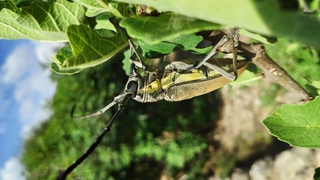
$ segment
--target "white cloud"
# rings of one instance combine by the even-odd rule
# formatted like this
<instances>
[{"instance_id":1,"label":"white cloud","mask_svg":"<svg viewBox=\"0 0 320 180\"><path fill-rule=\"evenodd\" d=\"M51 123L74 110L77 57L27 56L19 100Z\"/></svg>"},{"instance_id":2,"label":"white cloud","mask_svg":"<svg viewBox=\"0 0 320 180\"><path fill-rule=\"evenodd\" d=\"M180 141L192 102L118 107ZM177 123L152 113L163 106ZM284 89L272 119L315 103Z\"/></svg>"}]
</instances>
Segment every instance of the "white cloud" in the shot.
<instances>
[{"instance_id":1,"label":"white cloud","mask_svg":"<svg viewBox=\"0 0 320 180\"><path fill-rule=\"evenodd\" d=\"M65 44L63 43L56 43L44 42L32 41L32 43L35 47L35 53L38 59L41 63L48 64L46 63L50 62L50 58L54 56L54 55L57 51L58 50Z\"/></svg>"},{"instance_id":2,"label":"white cloud","mask_svg":"<svg viewBox=\"0 0 320 180\"><path fill-rule=\"evenodd\" d=\"M55 91L55 85L50 78L51 68L42 68L41 64L48 65L50 64L50 57L52 57L56 51L63 44L59 43L37 42L34 41L30 43L24 43L16 47L8 57L1 70L3 75L2 78L0 76L0 82L12 85L14 85L13 95L15 100L18 105L18 114L22 129L20 133L21 137L26 138L31 134L32 128L38 126L42 121L46 120L50 115L50 111L44 109L47 100L51 98Z\"/></svg>"},{"instance_id":3,"label":"white cloud","mask_svg":"<svg viewBox=\"0 0 320 180\"><path fill-rule=\"evenodd\" d=\"M37 68L25 79L20 84L21 87L17 88L16 95L17 100L21 102L19 113L21 118L21 122L23 126L23 128L21 132L21 136L25 138L29 136L31 132L32 128L38 126L42 121L47 120L51 112L48 110L44 109L47 99L50 99L53 95L55 91L55 84L51 80L49 76L51 72L50 68L45 69L41 68L39 64L38 64ZM56 51L62 44L60 43L51 43L37 42L33 42L33 48L35 52L36 58L39 62L46 65L50 65L50 58L54 55ZM24 98L20 99L22 94ZM27 89L23 87L28 87Z\"/></svg>"},{"instance_id":4,"label":"white cloud","mask_svg":"<svg viewBox=\"0 0 320 180\"><path fill-rule=\"evenodd\" d=\"M34 61L31 60L35 58L35 56L31 53L32 51L31 47L27 44L22 44L19 46L14 50L12 52L8 57L1 70L2 70L3 77L1 78L2 82L7 83L13 83L17 81L19 79L23 77L28 70L27 68L31 66L30 65L34 64Z\"/></svg>"},{"instance_id":5,"label":"white cloud","mask_svg":"<svg viewBox=\"0 0 320 180\"><path fill-rule=\"evenodd\" d=\"M22 173L24 169L20 162L18 158L11 158L11 159L7 161L2 169L0 169L0 179L3 180L24 180L27 178L23 177Z\"/></svg>"}]
</instances>

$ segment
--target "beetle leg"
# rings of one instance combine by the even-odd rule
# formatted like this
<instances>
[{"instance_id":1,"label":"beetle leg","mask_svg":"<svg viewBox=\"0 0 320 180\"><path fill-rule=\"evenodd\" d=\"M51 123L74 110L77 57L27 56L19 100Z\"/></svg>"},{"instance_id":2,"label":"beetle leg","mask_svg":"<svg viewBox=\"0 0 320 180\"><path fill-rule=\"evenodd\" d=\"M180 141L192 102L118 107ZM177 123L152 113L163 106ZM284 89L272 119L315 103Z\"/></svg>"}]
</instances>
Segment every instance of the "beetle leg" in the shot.
<instances>
[{"instance_id":1,"label":"beetle leg","mask_svg":"<svg viewBox=\"0 0 320 180\"><path fill-rule=\"evenodd\" d=\"M183 70L187 71L191 71L195 69L194 65L185 63L180 61L175 61L165 67L165 70L170 72L175 71ZM203 65L209 68L214 70L220 74L228 79L232 80L233 82L236 78L236 76L232 74L231 74L222 68L214 64L209 63L207 62L203 62Z\"/></svg>"},{"instance_id":2,"label":"beetle leg","mask_svg":"<svg viewBox=\"0 0 320 180\"><path fill-rule=\"evenodd\" d=\"M130 59L129 57L130 62L136 66L141 68L142 70L147 71L147 67L143 62L140 57L140 56L137 52L137 51L130 38L128 40L130 48ZM131 58L133 54L133 52L135 53L138 58L139 61L135 61L131 59Z\"/></svg>"},{"instance_id":3,"label":"beetle leg","mask_svg":"<svg viewBox=\"0 0 320 180\"><path fill-rule=\"evenodd\" d=\"M176 70L174 69L181 70L185 70L190 71L194 69L195 69L193 64L189 64L179 61L175 61L171 63L165 67L165 70Z\"/></svg>"},{"instance_id":4,"label":"beetle leg","mask_svg":"<svg viewBox=\"0 0 320 180\"><path fill-rule=\"evenodd\" d=\"M234 81L237 77L237 69L236 65L237 57L237 49L239 37L238 30L237 28L232 28L228 34L222 37L222 38L204 58L195 68L198 68L204 65L216 71L225 77L229 79ZM207 62L211 57L217 53L217 49L226 43L229 39L232 39L233 41L233 67L234 75L231 74L226 71L218 66Z\"/></svg>"},{"instance_id":5,"label":"beetle leg","mask_svg":"<svg viewBox=\"0 0 320 180\"><path fill-rule=\"evenodd\" d=\"M221 40L217 43L209 53L210 54L207 54L204 58L195 68L199 68L202 65L210 58L217 53L217 49L227 42L229 38L225 35L226 36L223 36Z\"/></svg>"},{"instance_id":6,"label":"beetle leg","mask_svg":"<svg viewBox=\"0 0 320 180\"><path fill-rule=\"evenodd\" d=\"M237 76L232 74L228 72L224 69L216 65L206 62L204 62L203 65L205 65L205 66L214 70L226 78L231 80L234 81L236 80ZM235 65L234 67L236 67Z\"/></svg>"},{"instance_id":7,"label":"beetle leg","mask_svg":"<svg viewBox=\"0 0 320 180\"><path fill-rule=\"evenodd\" d=\"M239 40L240 34L239 36L238 30L239 29L235 28L233 30L234 35L232 36L233 38L233 71L235 76L238 77L237 70L236 62L237 60L237 48L239 44Z\"/></svg>"}]
</instances>

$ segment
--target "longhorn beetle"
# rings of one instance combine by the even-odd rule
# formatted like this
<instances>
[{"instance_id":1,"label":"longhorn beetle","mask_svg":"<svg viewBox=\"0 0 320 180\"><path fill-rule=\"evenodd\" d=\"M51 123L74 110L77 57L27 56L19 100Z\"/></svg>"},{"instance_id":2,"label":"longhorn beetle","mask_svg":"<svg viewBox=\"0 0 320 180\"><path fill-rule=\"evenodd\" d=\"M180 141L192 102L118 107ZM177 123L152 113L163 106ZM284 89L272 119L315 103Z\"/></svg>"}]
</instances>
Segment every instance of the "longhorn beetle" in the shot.
<instances>
[{"instance_id":1,"label":"longhorn beetle","mask_svg":"<svg viewBox=\"0 0 320 180\"><path fill-rule=\"evenodd\" d=\"M129 77L124 89L124 92L114 98L113 102L109 104L95 113L83 116L72 116L76 118L88 118L102 114L114 105L118 104L118 109L111 119L102 133L83 155L78 159L64 171L60 171L59 175L57 179L62 180L88 157L92 153L102 140L105 135L109 132L113 124L125 107L127 103L131 98L139 102L155 102L163 99L169 101L180 101L188 99L208 93L221 87L236 79L238 75L242 73L246 68L249 62L248 60L237 60L237 50L239 35L237 29L234 28L218 42L207 56L199 62L195 60L181 62L183 61L176 61L166 65L165 67L154 72L149 72L147 66L143 63L130 39L129 40L131 55L133 55L132 51L137 55L138 61L130 59L131 64ZM225 44L228 40L232 40L233 44L233 59L221 58L210 58L216 53L218 48ZM137 72L137 68L141 68L147 75L142 76ZM72 113L73 115L74 108L73 107Z\"/></svg>"}]
</instances>

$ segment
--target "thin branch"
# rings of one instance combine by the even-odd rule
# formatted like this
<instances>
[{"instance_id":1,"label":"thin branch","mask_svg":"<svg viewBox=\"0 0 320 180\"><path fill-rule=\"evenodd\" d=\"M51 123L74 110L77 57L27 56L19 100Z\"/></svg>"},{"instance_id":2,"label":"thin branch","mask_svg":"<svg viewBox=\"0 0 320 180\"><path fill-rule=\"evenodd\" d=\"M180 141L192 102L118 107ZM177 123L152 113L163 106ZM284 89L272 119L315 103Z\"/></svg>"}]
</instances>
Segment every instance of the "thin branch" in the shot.
<instances>
[{"instance_id":1,"label":"thin branch","mask_svg":"<svg viewBox=\"0 0 320 180\"><path fill-rule=\"evenodd\" d=\"M284 87L286 89L294 93L301 98L301 101L305 102L309 101L313 99L313 97L296 82L291 76L272 59L268 56L263 45L260 43L256 43L248 44L241 42L239 44L238 50L238 54L240 54L245 58L252 61L252 63L253 63L263 70L264 73L266 78L268 78ZM218 49L218 50L222 52L232 53L233 45L232 47L232 42L228 42Z\"/></svg>"},{"instance_id":2,"label":"thin branch","mask_svg":"<svg viewBox=\"0 0 320 180\"><path fill-rule=\"evenodd\" d=\"M296 94L303 99L300 100L303 101L309 101L313 99L313 97L298 84L288 73L270 58L267 54L264 47L260 44L251 44L251 46L254 51L256 55L252 60L252 62L263 70L266 77L270 78L272 81L276 82L288 90Z\"/></svg>"}]
</instances>

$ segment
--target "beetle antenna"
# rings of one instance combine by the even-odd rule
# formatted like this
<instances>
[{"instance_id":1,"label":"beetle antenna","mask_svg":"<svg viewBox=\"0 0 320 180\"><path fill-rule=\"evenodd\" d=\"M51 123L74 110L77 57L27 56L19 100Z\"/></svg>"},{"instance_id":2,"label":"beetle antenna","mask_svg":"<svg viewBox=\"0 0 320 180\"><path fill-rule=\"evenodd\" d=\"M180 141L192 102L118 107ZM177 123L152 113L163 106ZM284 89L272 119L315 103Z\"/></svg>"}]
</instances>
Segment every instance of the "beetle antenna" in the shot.
<instances>
[{"instance_id":1,"label":"beetle antenna","mask_svg":"<svg viewBox=\"0 0 320 180\"><path fill-rule=\"evenodd\" d=\"M95 141L86 151L83 155L79 158L71 165L65 170L60 170L58 175L57 180L65 180L65 179L69 173L70 173L87 158L98 146L101 142L105 135L109 133L112 126L120 114L124 109L128 101L132 96L133 94L129 92L127 93L125 93L123 98L122 98L121 102L118 103L118 109L109 122L102 133L101 133Z\"/></svg>"},{"instance_id":2,"label":"beetle antenna","mask_svg":"<svg viewBox=\"0 0 320 180\"><path fill-rule=\"evenodd\" d=\"M119 95L114 98L113 102L112 102L103 108L96 112L88 115L80 116L74 116L74 111L76 106L74 106L72 110L71 115L74 118L82 118L80 119L88 118L100 115L102 114L110 108L116 104L118 104L125 98L127 94L124 93Z\"/></svg>"},{"instance_id":3,"label":"beetle antenna","mask_svg":"<svg viewBox=\"0 0 320 180\"><path fill-rule=\"evenodd\" d=\"M60 170L58 175L57 180L64 180L69 173L71 172L85 160L98 146L104 137L105 135L109 133L112 126L120 114L124 109L128 102L131 97L134 96L138 88L138 83L134 81L136 80L131 80L131 76L134 76L134 71L132 70L127 84L125 88L123 93L115 97L113 101L105 107L95 113L83 116L73 116L73 112L75 108L75 106L73 107L72 112L72 116L78 118L87 118L95 116L102 114L110 108L116 104L118 104L118 109L109 122L102 133L101 133L95 141L86 151L86 152L71 165L65 170Z\"/></svg>"}]
</instances>

